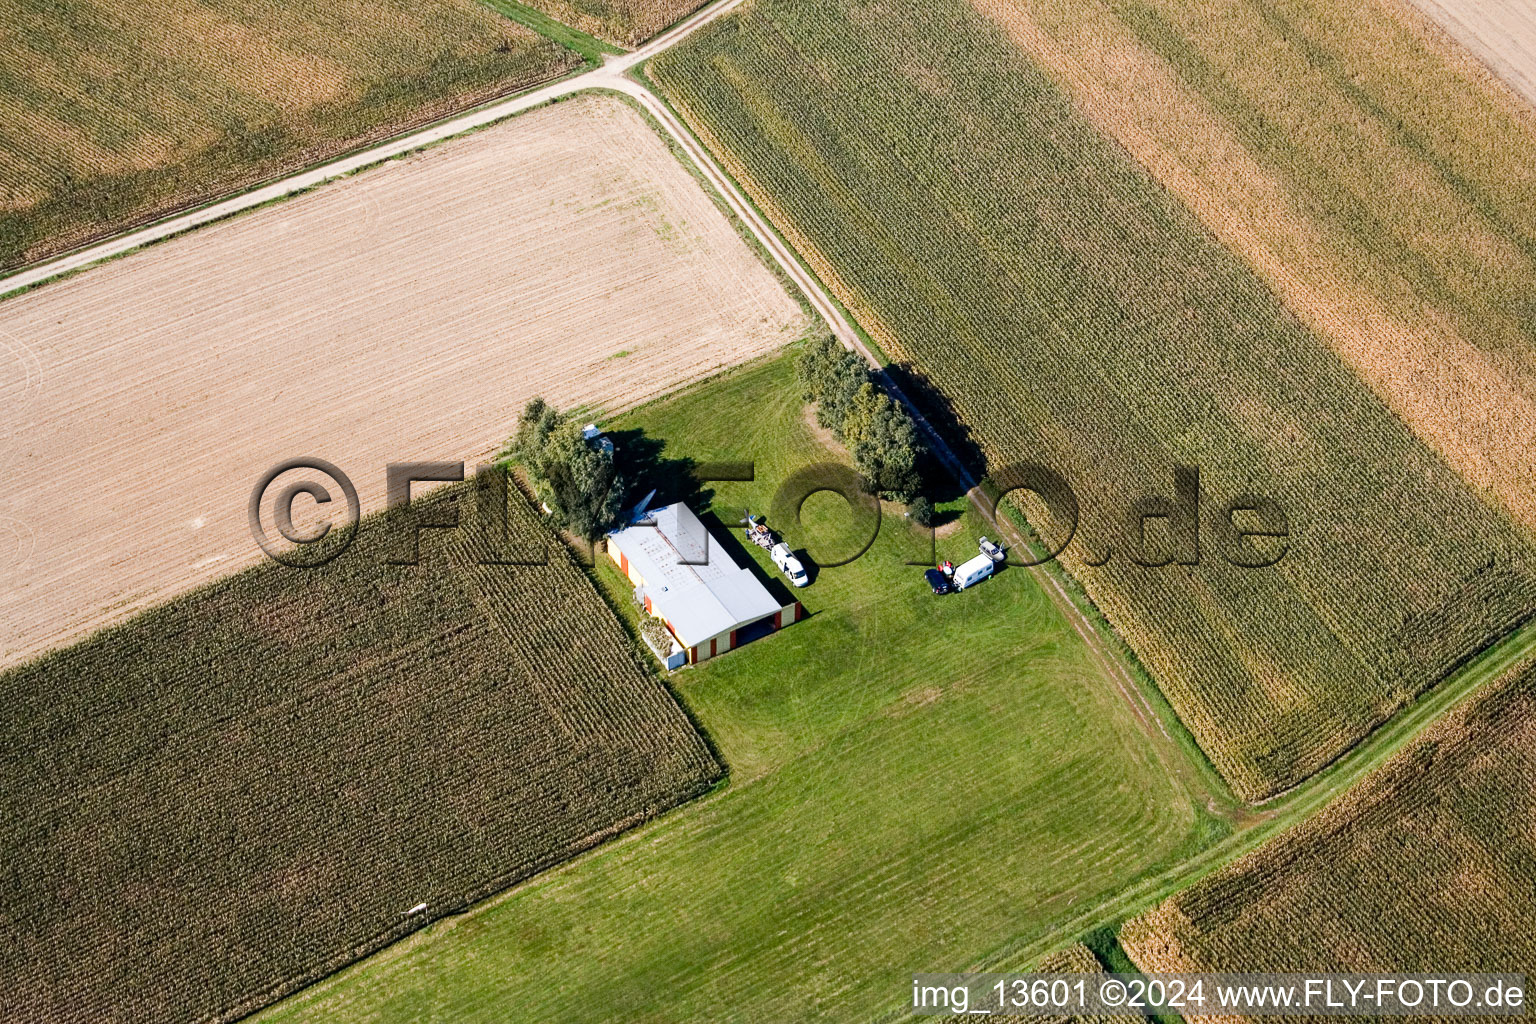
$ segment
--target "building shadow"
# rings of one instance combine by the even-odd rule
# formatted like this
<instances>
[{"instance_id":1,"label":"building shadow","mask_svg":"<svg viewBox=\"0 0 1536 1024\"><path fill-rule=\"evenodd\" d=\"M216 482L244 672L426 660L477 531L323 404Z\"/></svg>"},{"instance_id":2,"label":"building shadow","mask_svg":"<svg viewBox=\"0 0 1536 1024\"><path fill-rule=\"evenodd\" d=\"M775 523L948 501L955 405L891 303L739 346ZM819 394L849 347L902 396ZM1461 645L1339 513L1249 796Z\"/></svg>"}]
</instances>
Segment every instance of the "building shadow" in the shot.
<instances>
[{"instance_id":1,"label":"building shadow","mask_svg":"<svg viewBox=\"0 0 1536 1024\"><path fill-rule=\"evenodd\" d=\"M770 573L753 555L749 548L753 546L744 537L741 526L735 522L725 523L712 509L695 510L709 532L712 540L739 565L747 569L781 606L799 600L794 588L777 572ZM811 569L807 565L807 574L814 580Z\"/></svg>"},{"instance_id":2,"label":"building shadow","mask_svg":"<svg viewBox=\"0 0 1536 1024\"><path fill-rule=\"evenodd\" d=\"M665 441L650 436L640 429L606 431L615 446L614 460L627 485L625 508L631 507L654 489L653 506L682 502L697 512L708 505L714 498L714 490L701 484L697 476L698 462L690 458L672 458L667 456Z\"/></svg>"}]
</instances>

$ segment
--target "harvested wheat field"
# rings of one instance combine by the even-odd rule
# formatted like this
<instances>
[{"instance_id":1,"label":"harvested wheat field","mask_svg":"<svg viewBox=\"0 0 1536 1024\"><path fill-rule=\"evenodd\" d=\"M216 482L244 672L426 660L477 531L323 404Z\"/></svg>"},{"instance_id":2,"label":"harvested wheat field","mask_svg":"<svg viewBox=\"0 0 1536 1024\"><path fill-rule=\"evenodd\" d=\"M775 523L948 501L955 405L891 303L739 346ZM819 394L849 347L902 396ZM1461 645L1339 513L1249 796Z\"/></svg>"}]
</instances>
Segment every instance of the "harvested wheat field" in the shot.
<instances>
[{"instance_id":1,"label":"harvested wheat field","mask_svg":"<svg viewBox=\"0 0 1536 1024\"><path fill-rule=\"evenodd\" d=\"M1195 6L1164 0L1135 4L1118 0L972 0L1032 59L1040 63L1092 122L1119 143L1235 252L1435 450L1490 501L1536 531L1536 473L1528 454L1536 444L1536 172L1526 155L1536 148L1536 115L1474 62L1396 0L1368 0L1357 9L1308 0L1259 5L1232 0Z\"/></svg>"},{"instance_id":2,"label":"harvested wheat field","mask_svg":"<svg viewBox=\"0 0 1536 1024\"><path fill-rule=\"evenodd\" d=\"M1501 78L1528 100L1536 104L1536 9L1526 0L1408 0L1481 60Z\"/></svg>"},{"instance_id":3,"label":"harvested wheat field","mask_svg":"<svg viewBox=\"0 0 1536 1024\"><path fill-rule=\"evenodd\" d=\"M0 665L9 664L258 559L245 519L246 501L262 472L283 459L313 454L337 464L355 480L365 512L382 506L386 462L483 459L500 449L525 399L538 391L561 406L626 407L783 344L805 327L801 310L637 113L617 100L583 96L0 303L2 469L29 474L0 497Z\"/></svg>"},{"instance_id":4,"label":"harvested wheat field","mask_svg":"<svg viewBox=\"0 0 1536 1024\"><path fill-rule=\"evenodd\" d=\"M101 236L206 201L473 105L554 78L581 65L577 55L471 0L11 0L4 5L0 41L0 247L0 270L35 261Z\"/></svg>"}]
</instances>

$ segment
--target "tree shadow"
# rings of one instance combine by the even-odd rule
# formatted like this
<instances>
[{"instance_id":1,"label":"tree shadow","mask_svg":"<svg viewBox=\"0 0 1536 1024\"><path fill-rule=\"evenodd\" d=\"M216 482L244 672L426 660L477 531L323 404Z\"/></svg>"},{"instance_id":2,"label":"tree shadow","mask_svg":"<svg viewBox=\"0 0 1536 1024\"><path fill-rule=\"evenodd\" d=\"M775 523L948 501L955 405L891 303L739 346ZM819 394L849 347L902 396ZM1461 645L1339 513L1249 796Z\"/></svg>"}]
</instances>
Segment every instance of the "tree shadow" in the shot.
<instances>
[{"instance_id":1,"label":"tree shadow","mask_svg":"<svg viewBox=\"0 0 1536 1024\"><path fill-rule=\"evenodd\" d=\"M955 522L962 518L965 510L956 508L937 509L933 512L929 527L936 530Z\"/></svg>"},{"instance_id":2,"label":"tree shadow","mask_svg":"<svg viewBox=\"0 0 1536 1024\"><path fill-rule=\"evenodd\" d=\"M951 399L910 362L890 363L874 375L907 397L974 478L982 479L987 473L987 458L974 438L971 429L960 417ZM936 503L951 501L964 496L965 490L944 465L930 453L922 469L930 500Z\"/></svg>"},{"instance_id":3,"label":"tree shadow","mask_svg":"<svg viewBox=\"0 0 1536 1024\"><path fill-rule=\"evenodd\" d=\"M723 521L712 507L717 492L698 480L698 469L708 466L712 475L728 474L721 463L705 464L688 457L673 458L666 455L666 443L638 429L607 431L615 446L615 464L623 475L627 486L626 509L632 507L654 489L651 507L683 502L698 515L715 543L738 564L746 567L782 606L796 600L789 584L775 573L768 572L751 554L740 521ZM808 575L814 573L802 552L797 554L807 566ZM730 513L746 514L746 509L729 509Z\"/></svg>"}]
</instances>

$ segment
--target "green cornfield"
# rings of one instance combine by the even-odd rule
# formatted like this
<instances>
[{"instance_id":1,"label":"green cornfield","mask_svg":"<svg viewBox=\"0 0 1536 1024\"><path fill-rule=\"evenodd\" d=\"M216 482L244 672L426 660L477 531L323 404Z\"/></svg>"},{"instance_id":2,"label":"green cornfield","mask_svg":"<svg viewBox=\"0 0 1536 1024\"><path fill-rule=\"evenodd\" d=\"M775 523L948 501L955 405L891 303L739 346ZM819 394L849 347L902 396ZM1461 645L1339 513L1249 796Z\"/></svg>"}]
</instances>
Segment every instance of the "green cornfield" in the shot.
<instances>
[{"instance_id":1,"label":"green cornfield","mask_svg":"<svg viewBox=\"0 0 1536 1024\"><path fill-rule=\"evenodd\" d=\"M255 4L230 0L7 0L0 37L0 271L33 261L223 195L559 75L580 65L578 56L470 0L264 0Z\"/></svg>"},{"instance_id":2,"label":"green cornfield","mask_svg":"<svg viewBox=\"0 0 1536 1024\"><path fill-rule=\"evenodd\" d=\"M917 5L759 0L652 61L648 73L868 330L939 422L958 424L990 467L1039 462L1063 475L1079 497L1082 525L1064 560L1166 693L1207 754L1243 798L1259 799L1289 788L1331 761L1453 667L1536 611L1531 542L1465 484L1178 202L1084 120L1051 81L987 20L959 0ZM1176 464L1200 468L1203 540L1198 565L1135 565L1130 513L1139 498L1173 495ZM1288 551L1278 566L1254 570L1229 564L1208 533L1227 501L1247 494L1269 497L1288 513Z\"/></svg>"},{"instance_id":3,"label":"green cornfield","mask_svg":"<svg viewBox=\"0 0 1536 1024\"><path fill-rule=\"evenodd\" d=\"M392 518L366 520L352 549L320 569L267 565L227 579L50 656L1 675L0 796L6 883L0 899L0 941L10 951L0 987L0 1018L12 1024L231 1020L707 789L723 770L663 683L640 665L627 634L565 549L514 493L511 529L527 551L548 544L548 565L484 566L454 534L424 530L418 566L383 565ZM456 491L431 499L440 508L460 502Z\"/></svg>"},{"instance_id":4,"label":"green cornfield","mask_svg":"<svg viewBox=\"0 0 1536 1024\"><path fill-rule=\"evenodd\" d=\"M1141 967L1149 971L1342 972L1532 972L1536 967L1536 943L1529 926L1529 908L1536 903L1536 837L1530 825L1536 818L1536 667L1528 664L1470 698L1325 811L1124 925L1120 940Z\"/></svg>"}]
</instances>

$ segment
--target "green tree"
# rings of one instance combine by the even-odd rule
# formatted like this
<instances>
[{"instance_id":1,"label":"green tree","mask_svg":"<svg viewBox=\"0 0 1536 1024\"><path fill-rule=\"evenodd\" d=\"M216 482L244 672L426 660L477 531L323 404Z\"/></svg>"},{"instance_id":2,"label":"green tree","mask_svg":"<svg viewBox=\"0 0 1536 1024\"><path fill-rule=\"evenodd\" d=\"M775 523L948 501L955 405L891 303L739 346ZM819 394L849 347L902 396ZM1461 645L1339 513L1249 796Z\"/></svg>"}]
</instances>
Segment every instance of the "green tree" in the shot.
<instances>
[{"instance_id":1,"label":"green tree","mask_svg":"<svg viewBox=\"0 0 1536 1024\"><path fill-rule=\"evenodd\" d=\"M903 408L872 382L866 382L854 396L844 422L843 435L857 469L873 491L902 502L913 502L921 492L922 483L919 468L922 446L915 424Z\"/></svg>"},{"instance_id":2,"label":"green tree","mask_svg":"<svg viewBox=\"0 0 1536 1024\"><path fill-rule=\"evenodd\" d=\"M591 444L582 435L580 425L573 421L561 423L546 439L538 469L555 499L550 505L557 511L562 526L590 542L616 525L625 495L625 486L610 454Z\"/></svg>"},{"instance_id":3,"label":"green tree","mask_svg":"<svg viewBox=\"0 0 1536 1024\"><path fill-rule=\"evenodd\" d=\"M807 401L815 402L818 422L849 447L856 469L863 475L872 491L909 504L922 492L921 466L927 450L909 413L880 386L864 361L828 334L808 344L796 359L796 370Z\"/></svg>"},{"instance_id":4,"label":"green tree","mask_svg":"<svg viewBox=\"0 0 1536 1024\"><path fill-rule=\"evenodd\" d=\"M869 368L858 356L846 349L831 336L823 336L807 346L797 360L797 373L805 389L805 399L816 404L818 422L841 439L843 435L843 427L858 393L871 379Z\"/></svg>"},{"instance_id":5,"label":"green tree","mask_svg":"<svg viewBox=\"0 0 1536 1024\"><path fill-rule=\"evenodd\" d=\"M610 453L589 443L582 435L582 427L537 397L526 405L510 449L532 477L541 499L549 506L557 524L591 542L616 525L627 489Z\"/></svg>"},{"instance_id":6,"label":"green tree","mask_svg":"<svg viewBox=\"0 0 1536 1024\"><path fill-rule=\"evenodd\" d=\"M536 460L543 449L549 436L562 422L562 416L541 397L535 396L528 401L520 417L511 447L513 454L526 463Z\"/></svg>"}]
</instances>

